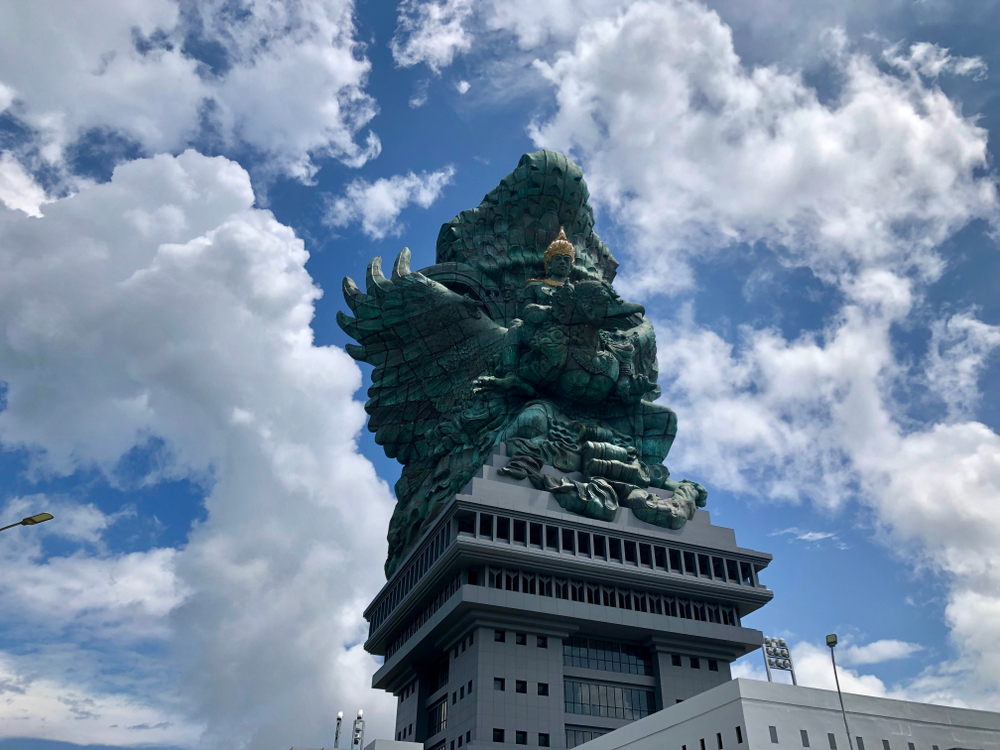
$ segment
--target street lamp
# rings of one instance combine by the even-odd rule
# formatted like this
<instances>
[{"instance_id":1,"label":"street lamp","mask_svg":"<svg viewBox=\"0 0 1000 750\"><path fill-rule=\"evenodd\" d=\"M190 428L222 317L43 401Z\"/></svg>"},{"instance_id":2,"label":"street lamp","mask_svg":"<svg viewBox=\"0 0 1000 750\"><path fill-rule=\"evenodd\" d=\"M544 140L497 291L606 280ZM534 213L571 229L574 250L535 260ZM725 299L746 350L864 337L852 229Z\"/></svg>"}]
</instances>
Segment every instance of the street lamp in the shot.
<instances>
[{"instance_id":1,"label":"street lamp","mask_svg":"<svg viewBox=\"0 0 1000 750\"><path fill-rule=\"evenodd\" d=\"M0 528L0 531L12 528L16 526L31 526L53 519L53 515L46 513L42 513L27 517L18 522Z\"/></svg>"},{"instance_id":2,"label":"street lamp","mask_svg":"<svg viewBox=\"0 0 1000 750\"><path fill-rule=\"evenodd\" d=\"M834 653L834 649L838 642L838 638L836 634L831 634L826 636L826 643L830 649L836 685L841 707L846 731L848 738L850 750L853 750L853 744L847 718L839 683L839 678L837 672Z\"/></svg>"}]
</instances>

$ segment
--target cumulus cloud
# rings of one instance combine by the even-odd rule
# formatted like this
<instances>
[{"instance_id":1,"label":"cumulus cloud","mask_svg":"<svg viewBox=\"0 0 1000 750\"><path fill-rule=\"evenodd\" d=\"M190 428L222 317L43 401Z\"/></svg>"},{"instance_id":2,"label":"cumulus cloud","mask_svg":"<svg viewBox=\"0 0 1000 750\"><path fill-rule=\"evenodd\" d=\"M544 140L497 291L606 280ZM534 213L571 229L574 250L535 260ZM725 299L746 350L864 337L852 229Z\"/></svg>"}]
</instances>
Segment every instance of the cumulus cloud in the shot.
<instances>
[{"instance_id":1,"label":"cumulus cloud","mask_svg":"<svg viewBox=\"0 0 1000 750\"><path fill-rule=\"evenodd\" d=\"M40 205L46 201L45 191L38 185L27 171L15 158L11 152L1 152L0 157L0 204L5 205L9 208L22 211L31 216L40 216ZM4 94L0 90L0 97Z\"/></svg>"},{"instance_id":2,"label":"cumulus cloud","mask_svg":"<svg viewBox=\"0 0 1000 750\"><path fill-rule=\"evenodd\" d=\"M881 663L885 661L906 658L923 649L921 645L893 639L883 639L862 646L850 645L841 649L841 662L845 664L862 665Z\"/></svg>"},{"instance_id":3,"label":"cumulus cloud","mask_svg":"<svg viewBox=\"0 0 1000 750\"><path fill-rule=\"evenodd\" d=\"M374 725L391 723L392 700L371 692L367 681L377 664L360 648L366 631L360 612L383 581L379 567L355 563L379 555L392 505L391 492L356 450L355 437L365 422L362 406L351 398L361 382L360 370L341 349L314 346L310 321L320 292L306 271L304 243L266 211L256 209L248 174L234 162L187 153L130 162L117 168L111 181L43 206L41 219L0 209L0 316L6 324L0 342L0 379L7 383L6 408L0 414L0 444L27 450L39 475L69 474L81 469L111 473L123 454L155 437L166 446L158 477L188 478L204 486L207 517L192 528L186 547L117 555L83 545L64 557L41 558L29 550L12 551L27 586L15 592L33 621L51 617L52 638L80 643L74 664L108 647L117 622L176 657L165 664L140 651L144 675L180 676L178 684L130 685L137 711L110 723L111 709L88 721L153 728L171 721L175 735L205 730L205 746L271 747L286 744L323 744L333 732L331 706L353 706L362 697ZM56 687L99 704L115 694L95 671L92 682ZM64 673L68 657L54 653L33 684ZM77 726L50 721L47 736L78 741ZM73 524L80 536L97 535L111 517ZM39 722L46 704L41 694L28 708Z\"/></svg>"},{"instance_id":4,"label":"cumulus cloud","mask_svg":"<svg viewBox=\"0 0 1000 750\"><path fill-rule=\"evenodd\" d=\"M379 240L389 235L399 235L403 228L398 222L399 215L407 206L414 204L424 208L430 207L446 185L451 184L455 171L451 165L435 172L409 173L376 180L372 183L359 177L350 183L342 196L328 197L325 220L330 226L341 227L360 221L364 233L370 238Z\"/></svg>"},{"instance_id":5,"label":"cumulus cloud","mask_svg":"<svg viewBox=\"0 0 1000 750\"><path fill-rule=\"evenodd\" d=\"M163 0L64 6L58 3L13 4L0 11L0 98L17 99L10 111L33 133L32 142L45 162L61 166L66 149L83 137L117 135L147 153L177 152L199 137L209 137L222 147L246 146L267 159L267 169L307 181L316 173L318 158L333 157L356 167L379 153L378 139L370 132L362 145L354 138L376 113L375 103L364 90L370 63L358 55L350 0L297 3L280 0L233 4L221 0L192 4Z\"/></svg>"},{"instance_id":6,"label":"cumulus cloud","mask_svg":"<svg viewBox=\"0 0 1000 750\"><path fill-rule=\"evenodd\" d=\"M926 42L911 44L907 51L901 51L901 45L893 45L884 52L885 60L899 69L930 78L936 78L943 74L950 74L973 77L976 81L985 79L987 72L987 64L979 57L956 57L949 54L949 50L938 45Z\"/></svg>"},{"instance_id":7,"label":"cumulus cloud","mask_svg":"<svg viewBox=\"0 0 1000 750\"><path fill-rule=\"evenodd\" d=\"M947 406L949 417L955 419L967 417L972 414L981 397L979 381L988 359L1000 345L1000 326L994 326L984 323L967 312L933 322L925 369L927 383L933 394L940 398Z\"/></svg>"},{"instance_id":8,"label":"cumulus cloud","mask_svg":"<svg viewBox=\"0 0 1000 750\"><path fill-rule=\"evenodd\" d=\"M399 5L396 32L390 44L394 60L400 67L411 67L424 62L435 74L451 64L456 55L469 49L472 43L472 36L465 26L473 12L473 0L448 0L425 2L417 0L404 0Z\"/></svg>"},{"instance_id":9,"label":"cumulus cloud","mask_svg":"<svg viewBox=\"0 0 1000 750\"><path fill-rule=\"evenodd\" d=\"M978 173L986 164L986 131L969 119L938 88L885 74L865 55L849 53L840 34L830 36L830 62L845 79L839 98L824 104L799 76L768 67L744 68L734 50L730 30L700 4L678 0L674 2L637 2L619 15L591 22L581 29L572 48L537 66L555 88L557 111L530 129L535 144L571 152L585 163L590 187L630 235L634 252L642 261L626 280L633 290L648 294L675 291L693 284L689 259L740 242L762 241L782 250L788 262L807 264L816 274L831 281L862 263L934 278L943 266L931 250L974 217L996 218L998 205L995 181Z\"/></svg>"}]
</instances>

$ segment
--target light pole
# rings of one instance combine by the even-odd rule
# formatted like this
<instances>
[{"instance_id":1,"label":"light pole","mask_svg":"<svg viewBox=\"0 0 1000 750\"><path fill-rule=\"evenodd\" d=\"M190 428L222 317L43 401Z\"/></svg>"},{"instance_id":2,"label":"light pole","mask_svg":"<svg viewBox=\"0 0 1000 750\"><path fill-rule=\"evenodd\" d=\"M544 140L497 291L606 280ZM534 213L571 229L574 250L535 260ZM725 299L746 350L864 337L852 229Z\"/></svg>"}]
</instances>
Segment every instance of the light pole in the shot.
<instances>
[{"instance_id":1,"label":"light pole","mask_svg":"<svg viewBox=\"0 0 1000 750\"><path fill-rule=\"evenodd\" d=\"M359 709L357 717L354 723L351 750L363 750L364 742L365 723L363 717L363 710Z\"/></svg>"},{"instance_id":2,"label":"light pole","mask_svg":"<svg viewBox=\"0 0 1000 750\"><path fill-rule=\"evenodd\" d=\"M768 680L772 682L772 670L780 670L790 672L793 685L797 685L791 653L784 639L765 637L763 651Z\"/></svg>"},{"instance_id":3,"label":"light pole","mask_svg":"<svg viewBox=\"0 0 1000 750\"><path fill-rule=\"evenodd\" d=\"M16 526L30 526L54 519L53 515L46 513L42 513L27 517L18 522L0 528L0 531L12 528Z\"/></svg>"},{"instance_id":4,"label":"light pole","mask_svg":"<svg viewBox=\"0 0 1000 750\"><path fill-rule=\"evenodd\" d=\"M853 744L847 718L839 683L839 678L837 672L834 653L834 649L838 642L837 634L831 634L826 637L826 642L830 649L836 685L841 707L850 750L853 750Z\"/></svg>"},{"instance_id":5,"label":"light pole","mask_svg":"<svg viewBox=\"0 0 1000 750\"><path fill-rule=\"evenodd\" d=\"M335 741L334 746L335 750L339 750L339 742L342 723L343 717L343 712L338 712L337 716L335 736Z\"/></svg>"}]
</instances>

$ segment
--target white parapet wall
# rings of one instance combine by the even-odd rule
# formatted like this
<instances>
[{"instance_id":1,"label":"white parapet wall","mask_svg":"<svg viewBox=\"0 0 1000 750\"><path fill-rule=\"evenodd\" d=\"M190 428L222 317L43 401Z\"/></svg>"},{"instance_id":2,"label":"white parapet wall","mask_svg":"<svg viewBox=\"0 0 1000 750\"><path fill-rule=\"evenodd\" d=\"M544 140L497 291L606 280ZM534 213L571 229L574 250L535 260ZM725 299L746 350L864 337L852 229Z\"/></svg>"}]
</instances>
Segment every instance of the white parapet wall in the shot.
<instances>
[{"instance_id":1,"label":"white parapet wall","mask_svg":"<svg viewBox=\"0 0 1000 750\"><path fill-rule=\"evenodd\" d=\"M584 744L585 750L803 750L907 750L1000 750L1000 713L848 694L843 695L851 737L849 743L837 692L738 678Z\"/></svg>"}]
</instances>

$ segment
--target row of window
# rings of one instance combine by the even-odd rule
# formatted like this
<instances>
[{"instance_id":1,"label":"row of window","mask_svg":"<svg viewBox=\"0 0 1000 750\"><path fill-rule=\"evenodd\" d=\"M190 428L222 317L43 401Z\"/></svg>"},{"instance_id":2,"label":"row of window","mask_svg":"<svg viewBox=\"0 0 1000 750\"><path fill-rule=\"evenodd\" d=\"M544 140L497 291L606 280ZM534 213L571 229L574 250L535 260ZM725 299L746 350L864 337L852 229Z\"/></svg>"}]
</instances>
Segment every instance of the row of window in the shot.
<instances>
[{"instance_id":1,"label":"row of window","mask_svg":"<svg viewBox=\"0 0 1000 750\"><path fill-rule=\"evenodd\" d=\"M370 622L370 633L373 633L405 598L409 591L421 580L452 541L452 524L450 520L429 540L425 544L423 550L408 565L393 587L386 595L372 614Z\"/></svg>"},{"instance_id":2,"label":"row of window","mask_svg":"<svg viewBox=\"0 0 1000 750\"><path fill-rule=\"evenodd\" d=\"M527 645L527 634L518 632L515 632L515 645ZM494 642L506 642L506 631L500 630L495 630L494 635ZM536 636L535 645L539 648L547 648L547 636Z\"/></svg>"},{"instance_id":3,"label":"row of window","mask_svg":"<svg viewBox=\"0 0 1000 750\"><path fill-rule=\"evenodd\" d=\"M800 729L800 740L803 748L810 748L811 746L808 731L804 729ZM837 742L835 733L829 732L827 736L828 743L830 750L838 750ZM779 744L777 728L774 726L769 726L770 741L774 744ZM865 750L864 739L860 736L856 736L856 743L857 750ZM892 750L889 740L882 738L882 750ZM907 750L916 750L913 742L907 742ZM939 745L932 745L932 750L939 750Z\"/></svg>"},{"instance_id":4,"label":"row of window","mask_svg":"<svg viewBox=\"0 0 1000 750\"><path fill-rule=\"evenodd\" d=\"M430 750L445 750L448 741L445 738L433 746ZM471 740L471 731L467 731L464 736L465 744L468 745ZM463 743L463 736L460 734L457 739L457 747L462 749ZM452 750L456 750L456 740L452 739L450 749Z\"/></svg>"},{"instance_id":5,"label":"row of window","mask_svg":"<svg viewBox=\"0 0 1000 750\"><path fill-rule=\"evenodd\" d=\"M458 532L474 535L479 538L585 557L742 585L757 586L752 563L627 539L516 519L468 510L459 510L455 517Z\"/></svg>"},{"instance_id":6,"label":"row of window","mask_svg":"<svg viewBox=\"0 0 1000 750\"><path fill-rule=\"evenodd\" d=\"M515 680L515 693L527 694L527 681L523 680ZM505 691L507 680L503 678L494 677L494 690L499 691ZM542 696L549 696L549 687L548 683L539 682L537 685L537 695Z\"/></svg>"},{"instance_id":7,"label":"row of window","mask_svg":"<svg viewBox=\"0 0 1000 750\"><path fill-rule=\"evenodd\" d=\"M528 733L525 731L517 730L514 732L515 744L520 745L527 745ZM493 728L493 742L504 743L506 740L505 730L501 728ZM538 746L543 747L550 747L550 735L547 733L538 733Z\"/></svg>"},{"instance_id":8,"label":"row of window","mask_svg":"<svg viewBox=\"0 0 1000 750\"><path fill-rule=\"evenodd\" d=\"M565 712L576 714L632 720L637 720L655 712L655 693L651 691L624 687L565 680L564 685Z\"/></svg>"},{"instance_id":9,"label":"row of window","mask_svg":"<svg viewBox=\"0 0 1000 750\"><path fill-rule=\"evenodd\" d=\"M743 735L741 726L735 726L735 732L738 744L743 744ZM717 746L718 750L724 750L723 738L722 733L716 733ZM700 750L706 750L706 742L704 738L699 739ZM687 745L682 745L682 750L687 750Z\"/></svg>"},{"instance_id":10,"label":"row of window","mask_svg":"<svg viewBox=\"0 0 1000 750\"><path fill-rule=\"evenodd\" d=\"M650 676L654 674L651 652L646 648L641 646L577 637L571 637L563 641L563 665L629 674Z\"/></svg>"},{"instance_id":11,"label":"row of window","mask_svg":"<svg viewBox=\"0 0 1000 750\"><path fill-rule=\"evenodd\" d=\"M406 643L428 619L434 615L440 607L458 591L462 584L462 577L460 572L446 585L423 607L421 611L400 630L398 635L389 645L386 650L385 659L388 659Z\"/></svg>"},{"instance_id":12,"label":"row of window","mask_svg":"<svg viewBox=\"0 0 1000 750\"><path fill-rule=\"evenodd\" d=\"M611 730L588 729L580 729L566 728L566 746L567 750L571 750L577 746L608 733Z\"/></svg>"},{"instance_id":13,"label":"row of window","mask_svg":"<svg viewBox=\"0 0 1000 750\"><path fill-rule=\"evenodd\" d=\"M734 626L740 625L737 607L729 605L668 596L627 588L560 578L512 569L487 566L484 575L482 569L470 568L468 575L469 583L499 589L610 607Z\"/></svg>"}]
</instances>

